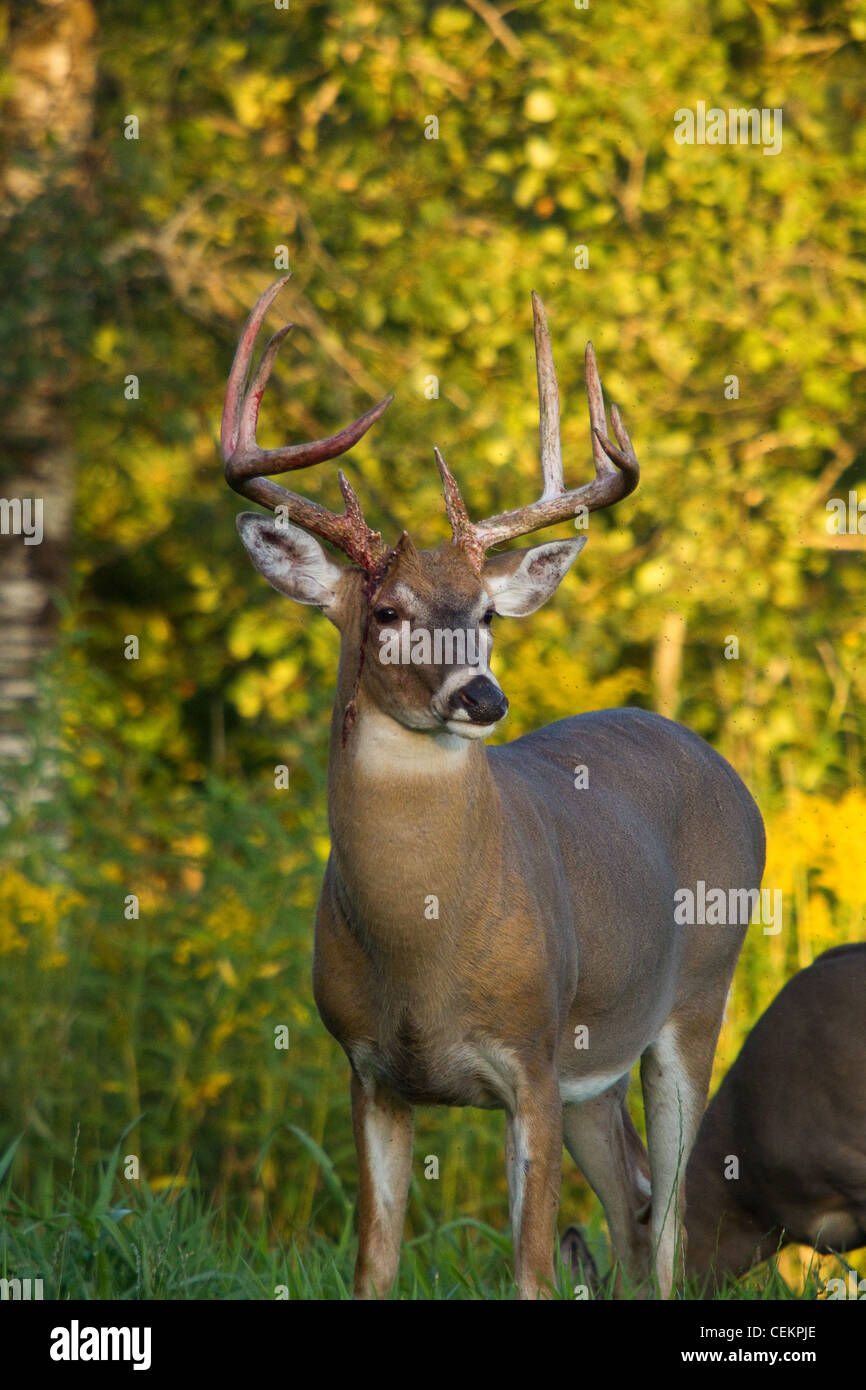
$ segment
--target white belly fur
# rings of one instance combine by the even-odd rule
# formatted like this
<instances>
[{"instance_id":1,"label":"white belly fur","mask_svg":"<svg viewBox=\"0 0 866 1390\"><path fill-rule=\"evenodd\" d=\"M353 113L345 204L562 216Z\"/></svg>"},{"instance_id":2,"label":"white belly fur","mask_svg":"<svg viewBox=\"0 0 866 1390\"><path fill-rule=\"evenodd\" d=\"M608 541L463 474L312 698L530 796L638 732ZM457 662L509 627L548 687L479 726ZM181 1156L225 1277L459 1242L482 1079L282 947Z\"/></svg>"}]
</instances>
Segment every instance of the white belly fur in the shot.
<instances>
[{"instance_id":1,"label":"white belly fur","mask_svg":"<svg viewBox=\"0 0 866 1390\"><path fill-rule=\"evenodd\" d=\"M561 1098L564 1104L581 1104L600 1095L616 1083L631 1068L627 1067L609 1072L575 1078L560 1078L559 1088Z\"/></svg>"}]
</instances>

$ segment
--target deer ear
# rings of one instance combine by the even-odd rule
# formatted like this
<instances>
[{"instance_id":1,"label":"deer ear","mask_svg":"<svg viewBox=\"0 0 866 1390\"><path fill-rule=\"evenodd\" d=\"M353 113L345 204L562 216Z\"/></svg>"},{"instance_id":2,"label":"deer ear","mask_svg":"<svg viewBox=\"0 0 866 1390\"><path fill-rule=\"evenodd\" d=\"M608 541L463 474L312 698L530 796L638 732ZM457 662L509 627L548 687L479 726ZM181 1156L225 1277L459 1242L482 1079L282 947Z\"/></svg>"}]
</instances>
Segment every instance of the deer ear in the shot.
<instances>
[{"instance_id":1,"label":"deer ear","mask_svg":"<svg viewBox=\"0 0 866 1390\"><path fill-rule=\"evenodd\" d=\"M343 567L333 561L314 538L299 528L258 513L241 513L236 520L241 539L255 567L276 590L297 602L321 607L326 613L335 604L339 584L344 572Z\"/></svg>"},{"instance_id":2,"label":"deer ear","mask_svg":"<svg viewBox=\"0 0 866 1390\"><path fill-rule=\"evenodd\" d=\"M585 537L547 543L530 548L503 553L486 562L482 571L482 578L493 601L496 613L502 616L524 616L537 610L553 593L585 544Z\"/></svg>"}]
</instances>

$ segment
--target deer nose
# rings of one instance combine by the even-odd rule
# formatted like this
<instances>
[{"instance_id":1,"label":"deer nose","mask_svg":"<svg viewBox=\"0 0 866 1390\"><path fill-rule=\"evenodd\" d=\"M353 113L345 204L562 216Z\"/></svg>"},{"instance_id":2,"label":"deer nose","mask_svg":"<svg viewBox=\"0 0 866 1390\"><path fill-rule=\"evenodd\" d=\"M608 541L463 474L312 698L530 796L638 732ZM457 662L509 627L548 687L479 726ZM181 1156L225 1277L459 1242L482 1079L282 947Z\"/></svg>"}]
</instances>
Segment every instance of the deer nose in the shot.
<instances>
[{"instance_id":1,"label":"deer nose","mask_svg":"<svg viewBox=\"0 0 866 1390\"><path fill-rule=\"evenodd\" d=\"M449 703L453 711L463 710L471 722L481 725L497 722L504 717L508 708L508 701L499 687L487 677L479 675L453 693Z\"/></svg>"}]
</instances>

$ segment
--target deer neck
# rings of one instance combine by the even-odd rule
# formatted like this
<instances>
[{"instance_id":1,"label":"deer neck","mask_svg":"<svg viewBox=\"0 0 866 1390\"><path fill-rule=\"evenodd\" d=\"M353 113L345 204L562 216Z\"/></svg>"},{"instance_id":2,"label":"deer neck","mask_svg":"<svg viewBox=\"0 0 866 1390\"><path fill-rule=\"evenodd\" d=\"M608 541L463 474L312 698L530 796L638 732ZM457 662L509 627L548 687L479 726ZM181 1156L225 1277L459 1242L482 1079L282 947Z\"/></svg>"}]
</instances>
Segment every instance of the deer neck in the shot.
<instances>
[{"instance_id":1,"label":"deer neck","mask_svg":"<svg viewBox=\"0 0 866 1390\"><path fill-rule=\"evenodd\" d=\"M359 691L350 730L344 731L345 690L339 690L332 723L329 774L329 817L332 841L332 869L343 912L373 955L411 958L418 972L457 949L465 922L477 920L501 855L502 826L499 798L483 743L461 739L449 733L435 734L410 730L371 704Z\"/></svg>"}]
</instances>

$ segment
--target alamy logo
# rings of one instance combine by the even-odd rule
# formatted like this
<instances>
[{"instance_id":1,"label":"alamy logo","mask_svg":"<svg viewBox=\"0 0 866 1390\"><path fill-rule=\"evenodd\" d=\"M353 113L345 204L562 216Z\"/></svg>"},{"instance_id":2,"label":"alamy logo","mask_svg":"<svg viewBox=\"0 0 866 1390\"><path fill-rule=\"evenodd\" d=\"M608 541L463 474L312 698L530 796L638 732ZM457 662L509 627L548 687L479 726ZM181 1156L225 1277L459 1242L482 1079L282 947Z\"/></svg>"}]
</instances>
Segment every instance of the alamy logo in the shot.
<instances>
[{"instance_id":1,"label":"alamy logo","mask_svg":"<svg viewBox=\"0 0 866 1390\"><path fill-rule=\"evenodd\" d=\"M41 543L43 538L43 499L0 498L0 535L23 535L25 545L36 545Z\"/></svg>"},{"instance_id":2,"label":"alamy logo","mask_svg":"<svg viewBox=\"0 0 866 1390\"><path fill-rule=\"evenodd\" d=\"M108 1327L80 1326L77 1319L73 1319L69 1327L56 1326L51 1333L50 1358L57 1361L132 1361L134 1370L148 1370L151 1364L151 1327Z\"/></svg>"},{"instance_id":3,"label":"alamy logo","mask_svg":"<svg viewBox=\"0 0 866 1390\"><path fill-rule=\"evenodd\" d=\"M830 1278L826 1284L826 1298L830 1300L849 1299L849 1300L866 1301L866 1278L860 1279L855 1269L849 1269L847 1283L842 1277Z\"/></svg>"},{"instance_id":4,"label":"alamy logo","mask_svg":"<svg viewBox=\"0 0 866 1390\"><path fill-rule=\"evenodd\" d=\"M707 888L705 880L698 880L695 889L679 888L674 892L674 922L679 925L736 925L763 924L763 935L779 934L782 924L782 890L737 889Z\"/></svg>"},{"instance_id":5,"label":"alamy logo","mask_svg":"<svg viewBox=\"0 0 866 1390\"><path fill-rule=\"evenodd\" d=\"M416 628L413 632L409 620L403 620L399 628L385 629L379 633L380 646L379 659L384 664L408 664L474 666L481 665L484 659L483 644L476 629L433 629Z\"/></svg>"},{"instance_id":6,"label":"alamy logo","mask_svg":"<svg viewBox=\"0 0 866 1390\"><path fill-rule=\"evenodd\" d=\"M43 1291L43 1279L38 1279L0 1278L0 1301L12 1300L17 1301L42 1300L44 1296Z\"/></svg>"},{"instance_id":7,"label":"alamy logo","mask_svg":"<svg viewBox=\"0 0 866 1390\"><path fill-rule=\"evenodd\" d=\"M826 529L829 534L866 534L866 497L860 498L857 491L852 489L848 491L847 506L844 498L831 498L826 503Z\"/></svg>"},{"instance_id":8,"label":"alamy logo","mask_svg":"<svg viewBox=\"0 0 866 1390\"><path fill-rule=\"evenodd\" d=\"M762 154L772 156L778 155L782 148L783 109L734 108L726 110L714 107L707 109L705 101L698 101L694 111L688 108L679 108L674 115L675 126L674 137L677 144L751 144L763 146Z\"/></svg>"}]
</instances>

